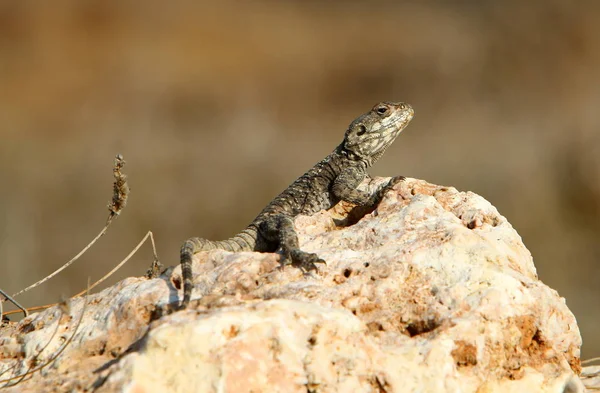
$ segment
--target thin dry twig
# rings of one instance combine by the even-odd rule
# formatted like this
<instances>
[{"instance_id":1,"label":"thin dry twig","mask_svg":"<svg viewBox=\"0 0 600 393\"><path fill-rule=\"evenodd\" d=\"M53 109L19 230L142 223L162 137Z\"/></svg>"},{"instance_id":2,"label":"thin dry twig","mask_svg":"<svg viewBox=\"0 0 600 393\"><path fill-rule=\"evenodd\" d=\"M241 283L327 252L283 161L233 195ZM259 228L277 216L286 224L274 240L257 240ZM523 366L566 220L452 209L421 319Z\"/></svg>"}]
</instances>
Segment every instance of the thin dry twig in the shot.
<instances>
[{"instance_id":1,"label":"thin dry twig","mask_svg":"<svg viewBox=\"0 0 600 393\"><path fill-rule=\"evenodd\" d=\"M7 383L4 387L14 386L22 381L26 376L31 375L49 365L55 361L72 341L80 326L88 304L88 296L85 296L84 302L79 320L76 324L73 332L65 342L51 358L39 366L33 369L28 370L28 371L21 375L1 380L0 379L0 383ZM8 386L8 382L20 378L18 381ZM88 289L89 287L89 278L88 280Z\"/></svg>"},{"instance_id":2,"label":"thin dry twig","mask_svg":"<svg viewBox=\"0 0 600 393\"><path fill-rule=\"evenodd\" d=\"M581 363L583 365L590 364L595 362L600 361L600 357L589 358L591 359L582 360Z\"/></svg>"},{"instance_id":3,"label":"thin dry twig","mask_svg":"<svg viewBox=\"0 0 600 393\"><path fill-rule=\"evenodd\" d=\"M62 316L64 313L64 308L58 308L59 313L58 317L56 327L50 338L44 346L44 347L39 350L37 354L33 356L33 360L32 364L25 373L14 377L15 378L23 377L21 379L10 385L6 385L3 387L13 386L23 381L27 374L44 351L50 344L53 340L59 330L61 324L60 324ZM0 375L4 374L5 372L15 368L18 365L16 364L2 373Z\"/></svg>"},{"instance_id":4,"label":"thin dry twig","mask_svg":"<svg viewBox=\"0 0 600 393\"><path fill-rule=\"evenodd\" d=\"M46 309L57 305L59 303L54 303L50 304L46 304L48 305L29 307L25 309L29 312L29 313ZM19 310L12 310L3 313L3 317L22 312Z\"/></svg>"},{"instance_id":5,"label":"thin dry twig","mask_svg":"<svg viewBox=\"0 0 600 393\"><path fill-rule=\"evenodd\" d=\"M109 222L98 235L82 250L78 254L65 264L61 267L49 275L26 288L12 295L15 297L36 287L42 284L55 276L62 271L68 267L83 255L99 238L105 234L108 228Z\"/></svg>"},{"instance_id":6,"label":"thin dry twig","mask_svg":"<svg viewBox=\"0 0 600 393\"><path fill-rule=\"evenodd\" d=\"M0 377L1 376L12 370L16 368L17 364L16 362L14 365L8 368L2 372L0 373ZM0 388L4 388L5 386L4 387L0 387Z\"/></svg>"},{"instance_id":7,"label":"thin dry twig","mask_svg":"<svg viewBox=\"0 0 600 393\"><path fill-rule=\"evenodd\" d=\"M164 266L160 262L158 258L157 251L153 235L151 231L149 231L145 238L141 241L143 242L149 235L153 252L154 259L150 267L146 273L146 277L150 279L158 277L164 269Z\"/></svg>"},{"instance_id":8,"label":"thin dry twig","mask_svg":"<svg viewBox=\"0 0 600 393\"><path fill-rule=\"evenodd\" d=\"M104 227L96 237L74 257L69 261L58 269L49 275L24 289L12 295L13 298L42 284L56 275L68 267L78 259L101 237L106 233L113 219L118 216L126 205L129 192L129 187L127 181L127 176L121 172L121 170L125 164L122 154L116 154L113 170L113 175L115 179L113 186L113 197L108 206L109 212L110 212Z\"/></svg>"},{"instance_id":9,"label":"thin dry twig","mask_svg":"<svg viewBox=\"0 0 600 393\"><path fill-rule=\"evenodd\" d=\"M5 300L7 300L17 307L23 312L25 318L26 317L28 316L28 311L15 300L5 292L1 289L0 290L0 294L5 297ZM1 301L0 302L0 318L4 317L3 308L2 304L4 300L3 300Z\"/></svg>"},{"instance_id":10,"label":"thin dry twig","mask_svg":"<svg viewBox=\"0 0 600 393\"><path fill-rule=\"evenodd\" d=\"M73 296L74 297L78 297L82 295L87 293L95 287L104 281L108 278L124 265L125 263L129 261L131 257L135 254L144 243L150 237L154 252L155 260L159 264L154 243L153 235L151 231L149 231L144 237L137 245L122 261L103 277L90 286L85 290Z\"/></svg>"},{"instance_id":11,"label":"thin dry twig","mask_svg":"<svg viewBox=\"0 0 600 393\"><path fill-rule=\"evenodd\" d=\"M150 278L156 277L162 269L162 265L158 259L155 243L152 232L148 230L148 232L132 251L114 268L104 276L86 289L73 296L74 297L78 297L90 291L95 287L100 284L108 278L124 265L139 249L146 241L149 237L153 248L154 261L150 269L148 270L147 275ZM37 311L52 307L59 303L54 303L46 305L28 308L29 311ZM4 313L5 316L19 311L15 310Z\"/></svg>"},{"instance_id":12,"label":"thin dry twig","mask_svg":"<svg viewBox=\"0 0 600 393\"><path fill-rule=\"evenodd\" d=\"M599 366L586 366L585 368L584 366L580 375L580 379L584 386L586 392L595 392L600 391L600 372L598 369Z\"/></svg>"}]
</instances>

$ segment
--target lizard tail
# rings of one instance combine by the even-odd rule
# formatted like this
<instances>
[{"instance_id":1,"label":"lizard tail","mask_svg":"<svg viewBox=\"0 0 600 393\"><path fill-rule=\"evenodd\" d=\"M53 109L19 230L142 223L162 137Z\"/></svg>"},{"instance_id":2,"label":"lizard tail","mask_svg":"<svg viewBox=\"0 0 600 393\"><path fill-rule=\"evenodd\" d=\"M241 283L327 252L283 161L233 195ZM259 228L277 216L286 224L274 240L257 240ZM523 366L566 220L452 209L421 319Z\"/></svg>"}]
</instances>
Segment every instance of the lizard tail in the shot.
<instances>
[{"instance_id":1,"label":"lizard tail","mask_svg":"<svg viewBox=\"0 0 600 393\"><path fill-rule=\"evenodd\" d=\"M182 246L180 252L180 262L182 271L183 289L183 299L180 306L180 310L186 308L191 299L193 285L192 262L193 255L201 251L207 251L215 249L220 249L234 252L243 251L253 251L256 244L257 234L256 228L248 227L242 232L230 239L222 241L212 241L196 237L186 240Z\"/></svg>"},{"instance_id":2,"label":"lizard tail","mask_svg":"<svg viewBox=\"0 0 600 393\"><path fill-rule=\"evenodd\" d=\"M184 295L180 308L182 309L186 308L190 301L193 286L192 275L192 258L197 249L203 249L202 244L204 239L197 238L193 238L185 241L180 250L180 261L182 272Z\"/></svg>"},{"instance_id":3,"label":"lizard tail","mask_svg":"<svg viewBox=\"0 0 600 393\"><path fill-rule=\"evenodd\" d=\"M180 250L180 261L182 272L184 295L183 300L180 307L181 309L186 308L190 301L193 287L192 261L193 255L201 251L206 251L219 248L223 248L223 244L219 244L224 242L215 242L205 239L194 237L185 241Z\"/></svg>"}]
</instances>

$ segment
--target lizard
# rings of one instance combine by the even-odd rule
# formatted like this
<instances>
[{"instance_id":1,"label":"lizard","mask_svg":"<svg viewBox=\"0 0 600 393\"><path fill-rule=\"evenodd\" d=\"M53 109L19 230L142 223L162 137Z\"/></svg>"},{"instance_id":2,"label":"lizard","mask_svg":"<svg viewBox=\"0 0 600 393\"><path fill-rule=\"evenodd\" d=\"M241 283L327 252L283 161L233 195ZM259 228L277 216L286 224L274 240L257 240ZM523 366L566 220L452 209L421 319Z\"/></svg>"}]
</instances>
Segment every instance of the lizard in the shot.
<instances>
[{"instance_id":1,"label":"lizard","mask_svg":"<svg viewBox=\"0 0 600 393\"><path fill-rule=\"evenodd\" d=\"M332 207L342 200L361 206L374 207L378 204L385 192L405 178L398 175L371 193L357 189L360 183L369 176L367 171L384 153L414 116L414 109L407 103L381 102L351 122L346 131L342 142L326 157L315 165L270 202L246 228L236 235L224 241L213 241L197 237L190 238L184 242L180 250L180 260L183 283L183 299L180 306L183 310L190 303L193 286L192 257L199 252L220 249L235 252L245 251L274 252L280 250L282 254L281 265L293 264L304 270L317 270L315 263L326 262L314 253L304 252L299 248L298 237L294 229L293 220L298 214L310 215Z\"/></svg>"}]
</instances>

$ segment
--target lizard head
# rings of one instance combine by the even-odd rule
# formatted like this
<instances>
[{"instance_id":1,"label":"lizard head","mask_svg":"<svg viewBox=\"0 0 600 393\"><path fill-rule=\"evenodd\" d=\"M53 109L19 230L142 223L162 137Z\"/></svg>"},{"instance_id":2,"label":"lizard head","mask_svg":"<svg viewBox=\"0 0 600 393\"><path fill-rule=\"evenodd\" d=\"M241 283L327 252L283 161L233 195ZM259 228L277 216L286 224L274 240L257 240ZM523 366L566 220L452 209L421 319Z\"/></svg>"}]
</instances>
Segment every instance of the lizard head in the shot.
<instances>
[{"instance_id":1,"label":"lizard head","mask_svg":"<svg viewBox=\"0 0 600 393\"><path fill-rule=\"evenodd\" d=\"M342 146L347 152L370 165L379 159L400 133L408 124L414 115L414 111L410 105L405 103L381 102L373 107L370 111L360 116L351 123L346 132Z\"/></svg>"}]
</instances>

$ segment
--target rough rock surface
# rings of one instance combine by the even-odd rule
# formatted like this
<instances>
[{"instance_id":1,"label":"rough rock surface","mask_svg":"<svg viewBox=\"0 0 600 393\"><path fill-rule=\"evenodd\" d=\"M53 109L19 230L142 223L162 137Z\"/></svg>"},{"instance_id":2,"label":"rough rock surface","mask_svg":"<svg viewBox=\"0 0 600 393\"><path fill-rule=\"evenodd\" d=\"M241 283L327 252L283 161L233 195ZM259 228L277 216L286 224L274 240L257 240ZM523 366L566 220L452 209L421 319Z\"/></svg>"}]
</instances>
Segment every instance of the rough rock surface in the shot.
<instances>
[{"instance_id":1,"label":"rough rock surface","mask_svg":"<svg viewBox=\"0 0 600 393\"><path fill-rule=\"evenodd\" d=\"M195 299L188 310L169 314L165 307L180 300L180 268L170 269L157 279L128 278L90 298L80 327L56 361L6 391L48 391L91 390L101 392L507 392L583 392L579 354L581 340L577 325L563 298L538 280L531 256L514 229L489 202L477 195L408 178L388 193L374 212L364 212L345 204L310 217L298 217L295 222L303 249L320 255L328 264L307 275L292 266L280 267L278 254L212 252L201 254L193 269L196 275ZM0 379L12 377L39 365L56 353L74 330L85 300L73 300L70 313L62 315L56 307L0 329ZM369 187L387 179L376 179Z\"/></svg>"}]
</instances>

